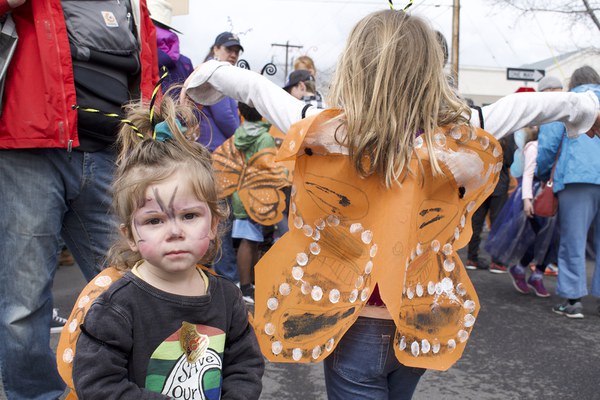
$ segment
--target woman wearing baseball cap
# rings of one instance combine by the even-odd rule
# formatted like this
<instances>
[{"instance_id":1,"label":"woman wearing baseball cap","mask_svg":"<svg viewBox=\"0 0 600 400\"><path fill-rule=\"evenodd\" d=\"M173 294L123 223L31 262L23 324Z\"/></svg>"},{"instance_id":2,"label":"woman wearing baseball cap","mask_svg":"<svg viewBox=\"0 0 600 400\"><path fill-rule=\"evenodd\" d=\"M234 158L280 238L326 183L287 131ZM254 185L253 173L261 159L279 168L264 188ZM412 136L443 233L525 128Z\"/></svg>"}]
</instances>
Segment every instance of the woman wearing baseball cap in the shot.
<instances>
[{"instance_id":1,"label":"woman wearing baseball cap","mask_svg":"<svg viewBox=\"0 0 600 400\"><path fill-rule=\"evenodd\" d=\"M237 102L230 97L226 97L213 105L203 107L200 119L200 136L198 141L205 146L212 152L231 136L240 125ZM228 62L233 65L237 63L240 53L243 49L238 36L230 32L222 32L217 36L204 61L214 59ZM236 283L240 281L236 257L231 236L231 229L228 228L222 240L222 256L213 266L216 272L222 276ZM249 298L253 298L253 293L247 293ZM248 282L241 282L247 285Z\"/></svg>"}]
</instances>

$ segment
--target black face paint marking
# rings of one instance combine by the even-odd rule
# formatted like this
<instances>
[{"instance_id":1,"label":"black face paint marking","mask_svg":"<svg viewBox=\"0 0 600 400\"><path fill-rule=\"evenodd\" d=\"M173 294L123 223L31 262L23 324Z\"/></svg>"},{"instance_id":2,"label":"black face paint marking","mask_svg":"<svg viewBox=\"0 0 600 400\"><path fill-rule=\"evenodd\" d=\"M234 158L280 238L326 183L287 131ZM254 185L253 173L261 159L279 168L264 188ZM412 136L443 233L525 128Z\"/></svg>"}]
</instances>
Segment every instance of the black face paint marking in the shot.
<instances>
[{"instance_id":1,"label":"black face paint marking","mask_svg":"<svg viewBox=\"0 0 600 400\"><path fill-rule=\"evenodd\" d=\"M157 203L159 206L161 211L167 215L168 219L176 223L176 219L175 210L173 205L174 201L178 188L176 186L169 202L168 206L165 206L164 202L161 197L157 189L153 187L153 192ZM141 236L139 231L137 223L134 218L134 222L133 226L139 238L137 242L138 244L145 241Z\"/></svg>"},{"instance_id":2,"label":"black face paint marking","mask_svg":"<svg viewBox=\"0 0 600 400\"><path fill-rule=\"evenodd\" d=\"M153 188L153 192L156 200L162 212L166 214L169 220L173 220L175 222L176 215L175 214L175 210L173 205L174 201L178 189L177 185L174 190L170 200L168 206L165 205L159 193L157 188Z\"/></svg>"}]
</instances>

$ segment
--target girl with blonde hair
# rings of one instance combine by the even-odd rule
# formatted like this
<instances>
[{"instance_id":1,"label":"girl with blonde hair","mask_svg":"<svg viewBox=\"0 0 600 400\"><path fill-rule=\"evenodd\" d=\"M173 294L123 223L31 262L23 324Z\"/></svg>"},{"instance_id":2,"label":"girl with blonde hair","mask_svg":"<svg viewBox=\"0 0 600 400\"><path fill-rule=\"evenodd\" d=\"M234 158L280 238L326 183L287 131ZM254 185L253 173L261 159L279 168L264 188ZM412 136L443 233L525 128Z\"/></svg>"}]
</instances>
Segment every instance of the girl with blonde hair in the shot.
<instances>
[{"instance_id":1,"label":"girl with blonde hair","mask_svg":"<svg viewBox=\"0 0 600 400\"><path fill-rule=\"evenodd\" d=\"M287 135L277 155L282 160L295 160L288 231L256 265L256 293L254 325L263 354L273 362L312 362L324 360L328 398L410 399L425 368L446 370L461 356L479 310L477 297L456 251L469 242L471 215L495 187L502 150L494 138L479 128L484 126L499 137L533 121L566 120L572 135L588 131L598 116L598 101L588 94L568 97L521 96L503 99L494 105L473 113L448 85L442 69L443 55L434 32L424 20L401 11L387 10L369 14L355 25L339 60L328 103L338 108L321 110L307 106L258 75L212 61L202 65L187 79L185 93L200 104L211 104L226 94L253 106Z\"/></svg>"}]
</instances>

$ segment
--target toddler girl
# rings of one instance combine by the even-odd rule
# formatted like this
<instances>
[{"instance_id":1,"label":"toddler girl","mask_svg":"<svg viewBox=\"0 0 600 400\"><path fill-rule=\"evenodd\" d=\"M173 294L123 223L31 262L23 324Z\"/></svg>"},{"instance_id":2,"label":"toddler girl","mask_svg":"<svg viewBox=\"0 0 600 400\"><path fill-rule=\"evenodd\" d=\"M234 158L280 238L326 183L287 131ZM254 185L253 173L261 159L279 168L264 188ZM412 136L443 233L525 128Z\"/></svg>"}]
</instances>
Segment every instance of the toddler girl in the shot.
<instances>
[{"instance_id":1,"label":"toddler girl","mask_svg":"<svg viewBox=\"0 0 600 400\"><path fill-rule=\"evenodd\" d=\"M109 258L113 266L127 272L95 300L89 309L82 324L74 358L73 377L76 392L80 398L151 399L183 398L190 399L259 399L264 364L253 330L249 324L246 307L239 290L233 283L209 273L198 264L212 260L219 247L220 240L217 228L220 220L227 217L227 211L220 205L209 152L206 148L194 142L197 126L190 109L176 104L166 96L154 115L141 105L131 105L128 115L129 125L124 125L119 134L120 151L116 176L113 188L113 207L121 223L122 238L111 250Z\"/></svg>"}]
</instances>

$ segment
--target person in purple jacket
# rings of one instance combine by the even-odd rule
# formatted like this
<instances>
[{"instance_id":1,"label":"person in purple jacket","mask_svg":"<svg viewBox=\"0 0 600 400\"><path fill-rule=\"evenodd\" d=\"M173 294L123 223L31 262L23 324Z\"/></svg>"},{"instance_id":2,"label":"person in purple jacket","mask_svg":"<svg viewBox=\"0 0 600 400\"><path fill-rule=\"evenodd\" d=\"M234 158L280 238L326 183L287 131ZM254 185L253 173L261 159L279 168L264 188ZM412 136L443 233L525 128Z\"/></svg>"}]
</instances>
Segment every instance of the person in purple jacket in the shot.
<instances>
[{"instance_id":1,"label":"person in purple jacket","mask_svg":"<svg viewBox=\"0 0 600 400\"><path fill-rule=\"evenodd\" d=\"M237 101L229 97L225 98L214 105L203 107L201 111L203 115L200 116L200 136L197 141L206 146L212 152L233 135L240 125ZM225 233L222 238L221 257L214 261L213 268L218 274L236 283L240 281L231 231L232 222L231 217L226 223ZM206 57L205 61L212 59L228 62L235 65L243 48L240 43L238 36L230 32L223 32L217 36ZM250 292L246 293L244 299L251 303L253 302L253 286Z\"/></svg>"},{"instance_id":2,"label":"person in purple jacket","mask_svg":"<svg viewBox=\"0 0 600 400\"><path fill-rule=\"evenodd\" d=\"M182 33L171 27L172 13L172 7L168 0L148 0L147 3L150 13L151 18L155 26L157 42L158 64L162 76L162 67L166 68L168 73L161 86L163 93L166 93L169 88L175 85L182 84L185 80L193 71L193 65L190 59L180 53L180 41L177 33ZM177 89L170 95L177 98L181 89Z\"/></svg>"},{"instance_id":3,"label":"person in purple jacket","mask_svg":"<svg viewBox=\"0 0 600 400\"><path fill-rule=\"evenodd\" d=\"M201 111L205 114L201 117L200 126L200 138L197 140L204 145L212 152L226 140L233 135L235 131L240 125L240 120L238 112L237 102L229 97L227 97L212 106L205 106ZM243 48L240 43L238 36L230 32L223 32L217 36L205 60L215 59L221 61L226 61L235 65Z\"/></svg>"}]
</instances>

